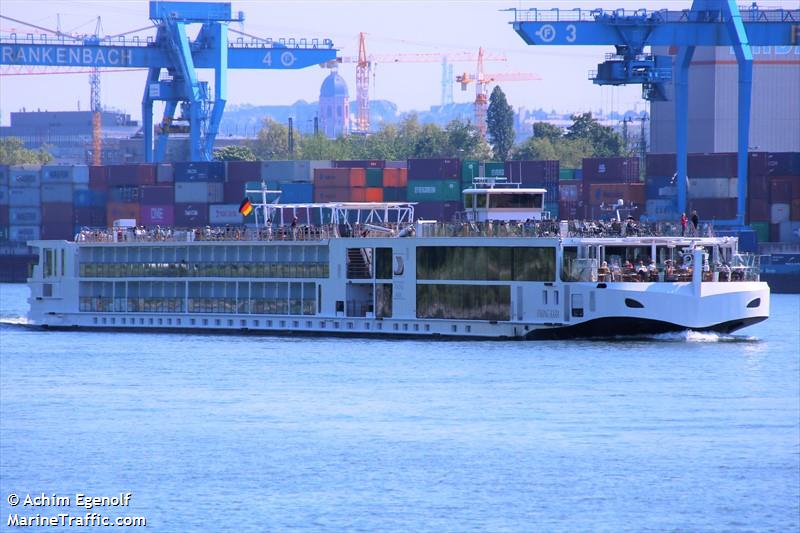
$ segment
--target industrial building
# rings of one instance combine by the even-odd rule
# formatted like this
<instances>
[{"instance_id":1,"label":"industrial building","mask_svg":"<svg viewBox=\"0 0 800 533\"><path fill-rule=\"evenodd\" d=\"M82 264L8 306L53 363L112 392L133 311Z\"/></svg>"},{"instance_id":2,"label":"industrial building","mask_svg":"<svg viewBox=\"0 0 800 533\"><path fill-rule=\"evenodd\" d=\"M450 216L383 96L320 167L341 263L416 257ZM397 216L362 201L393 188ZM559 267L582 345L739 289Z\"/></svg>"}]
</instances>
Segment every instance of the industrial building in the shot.
<instances>
[{"instance_id":1,"label":"industrial building","mask_svg":"<svg viewBox=\"0 0 800 533\"><path fill-rule=\"evenodd\" d=\"M749 151L800 152L800 46L754 46L753 51L754 58ZM737 148L738 67L732 47L698 47L689 69L689 106L688 151L695 153L735 152ZM652 101L651 106L651 153L675 153L676 147L674 86L672 82L665 84L666 101ZM675 62L676 48L654 47L656 55L671 54Z\"/></svg>"}]
</instances>

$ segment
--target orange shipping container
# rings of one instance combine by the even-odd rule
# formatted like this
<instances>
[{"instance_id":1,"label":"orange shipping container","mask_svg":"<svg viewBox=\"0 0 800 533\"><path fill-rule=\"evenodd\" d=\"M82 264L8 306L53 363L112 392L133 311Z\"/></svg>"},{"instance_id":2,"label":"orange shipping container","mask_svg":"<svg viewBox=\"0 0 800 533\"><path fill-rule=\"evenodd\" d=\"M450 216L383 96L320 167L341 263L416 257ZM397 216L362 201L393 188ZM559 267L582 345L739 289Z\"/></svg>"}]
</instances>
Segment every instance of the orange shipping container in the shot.
<instances>
[{"instance_id":1,"label":"orange shipping container","mask_svg":"<svg viewBox=\"0 0 800 533\"><path fill-rule=\"evenodd\" d=\"M398 188L403 188L407 186L407 168L385 168L383 171L383 187Z\"/></svg>"},{"instance_id":2,"label":"orange shipping container","mask_svg":"<svg viewBox=\"0 0 800 533\"><path fill-rule=\"evenodd\" d=\"M139 203L121 203L111 202L107 204L106 211L106 220L110 226L114 220L125 219L136 219L138 223L139 215Z\"/></svg>"},{"instance_id":3,"label":"orange shipping container","mask_svg":"<svg viewBox=\"0 0 800 533\"><path fill-rule=\"evenodd\" d=\"M383 202L384 197L382 188L365 188L365 198L367 202Z\"/></svg>"},{"instance_id":4,"label":"orange shipping container","mask_svg":"<svg viewBox=\"0 0 800 533\"><path fill-rule=\"evenodd\" d=\"M350 168L349 171L349 183L350 187L366 187L366 169L362 168Z\"/></svg>"},{"instance_id":5,"label":"orange shipping container","mask_svg":"<svg viewBox=\"0 0 800 533\"><path fill-rule=\"evenodd\" d=\"M345 202L350 200L349 192L349 188L345 187L314 187L314 202L322 203L331 202Z\"/></svg>"},{"instance_id":6,"label":"orange shipping container","mask_svg":"<svg viewBox=\"0 0 800 533\"><path fill-rule=\"evenodd\" d=\"M354 187L350 188L349 201L354 202L363 202L367 201L366 194L367 188L361 187ZM365 169L359 169L363 171Z\"/></svg>"}]
</instances>

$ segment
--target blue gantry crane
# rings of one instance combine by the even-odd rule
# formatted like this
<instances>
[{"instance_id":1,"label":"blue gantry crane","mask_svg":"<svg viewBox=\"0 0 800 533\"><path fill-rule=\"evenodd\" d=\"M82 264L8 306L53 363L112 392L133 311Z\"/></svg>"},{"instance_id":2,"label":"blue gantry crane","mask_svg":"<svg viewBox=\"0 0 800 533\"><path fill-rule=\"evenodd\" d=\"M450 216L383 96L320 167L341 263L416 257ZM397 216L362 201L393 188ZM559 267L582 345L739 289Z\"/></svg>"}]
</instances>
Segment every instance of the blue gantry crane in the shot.
<instances>
[{"instance_id":1,"label":"blue gantry crane","mask_svg":"<svg viewBox=\"0 0 800 533\"><path fill-rule=\"evenodd\" d=\"M696 46L731 46L738 62L738 198L736 220L726 222L740 226L744 223L747 189L747 159L749 132L753 54L750 46L780 46L800 44L800 9L760 9L755 3L741 11L734 0L694 0L691 9L648 11L561 9L514 9L513 29L530 45L614 45L616 51L589 76L596 85L642 84L644 99L651 100L665 100L664 83L670 81L675 71L676 137L678 211L686 210L687 197L688 72ZM646 46L678 46L678 53L674 70L671 56L658 56L645 51Z\"/></svg>"},{"instance_id":2,"label":"blue gantry crane","mask_svg":"<svg viewBox=\"0 0 800 533\"><path fill-rule=\"evenodd\" d=\"M210 160L214 142L227 98L227 69L298 69L335 60L337 51L330 39L263 39L238 32L242 37L229 41L229 23L245 20L242 11L233 16L230 3L150 1L149 16L158 29L156 35L143 40L136 38L99 39L95 36L76 40L60 34L55 38L13 34L0 38L0 65L24 65L105 68L148 68L148 73L142 100L143 128L146 160L150 162L163 160L169 133L189 132L192 160ZM158 136L154 152L153 104L157 101L165 102L163 118L157 130ZM198 80L197 69L214 69L214 95L207 82ZM202 24L194 41L188 36L187 27L193 24Z\"/></svg>"}]
</instances>

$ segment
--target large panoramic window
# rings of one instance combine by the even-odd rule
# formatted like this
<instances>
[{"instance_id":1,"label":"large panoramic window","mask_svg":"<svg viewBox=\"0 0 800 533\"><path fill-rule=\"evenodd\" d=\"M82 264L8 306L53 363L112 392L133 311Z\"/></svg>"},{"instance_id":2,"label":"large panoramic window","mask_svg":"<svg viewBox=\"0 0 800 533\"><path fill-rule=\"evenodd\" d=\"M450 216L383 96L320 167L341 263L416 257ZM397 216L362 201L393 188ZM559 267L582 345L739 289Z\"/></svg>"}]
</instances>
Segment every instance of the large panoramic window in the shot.
<instances>
[{"instance_id":1,"label":"large panoramic window","mask_svg":"<svg viewBox=\"0 0 800 533\"><path fill-rule=\"evenodd\" d=\"M490 208L541 208L543 195L540 193L530 193L524 194L517 193L513 194L490 194Z\"/></svg>"},{"instance_id":2,"label":"large panoramic window","mask_svg":"<svg viewBox=\"0 0 800 533\"><path fill-rule=\"evenodd\" d=\"M419 247L416 256L418 280L466 280L489 281L555 281L555 247Z\"/></svg>"},{"instance_id":3,"label":"large panoramic window","mask_svg":"<svg viewBox=\"0 0 800 533\"><path fill-rule=\"evenodd\" d=\"M510 319L510 286L504 286L430 284L417 284L417 318L482 320L497 321L506 321Z\"/></svg>"}]
</instances>

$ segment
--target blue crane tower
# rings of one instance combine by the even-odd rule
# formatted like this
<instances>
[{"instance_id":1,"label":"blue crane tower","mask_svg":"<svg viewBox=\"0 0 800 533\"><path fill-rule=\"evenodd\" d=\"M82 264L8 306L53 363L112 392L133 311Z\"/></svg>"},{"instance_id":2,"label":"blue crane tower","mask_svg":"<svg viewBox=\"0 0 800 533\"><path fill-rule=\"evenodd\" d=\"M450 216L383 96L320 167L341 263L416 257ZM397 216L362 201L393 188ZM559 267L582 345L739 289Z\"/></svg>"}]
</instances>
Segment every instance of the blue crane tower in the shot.
<instances>
[{"instance_id":1,"label":"blue crane tower","mask_svg":"<svg viewBox=\"0 0 800 533\"><path fill-rule=\"evenodd\" d=\"M229 3L150 1L149 16L157 28L156 36L141 40L137 38L102 40L97 36L76 40L69 39L62 35L56 38L11 35L0 38L0 65L25 65L106 68L148 68L142 102L143 127L146 162L163 160L169 134L180 131L189 131L192 160L210 160L214 143L227 98L227 69L298 69L335 60L337 51L330 39L281 39L276 41L249 36L230 41L228 35L230 22L243 21L245 17L241 11L234 17ZM158 100L166 103L154 152L153 104ZM214 95L207 82L198 80L197 69L214 69ZM187 33L187 25L201 24L197 37L191 41ZM181 127L175 124L176 119L189 125ZM175 116L180 104L180 115Z\"/></svg>"},{"instance_id":2,"label":"blue crane tower","mask_svg":"<svg viewBox=\"0 0 800 533\"><path fill-rule=\"evenodd\" d=\"M658 56L645 51L646 46L676 46L679 50L675 67L676 139L678 210L685 211L687 200L688 75L689 66L697 46L731 46L738 62L738 184L737 219L726 223L741 226L744 222L747 191L747 169L753 56L750 46L776 46L800 44L800 9L760 9L755 3L741 12L734 0L694 0L691 9L650 11L644 10L628 11L536 9L523 10L511 9L515 14L513 28L528 45L614 45L616 53L609 57L589 76L596 85L642 84L643 98L650 100L665 100L664 83L673 79L673 65L671 56Z\"/></svg>"}]
</instances>

